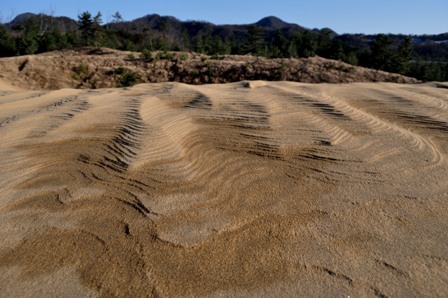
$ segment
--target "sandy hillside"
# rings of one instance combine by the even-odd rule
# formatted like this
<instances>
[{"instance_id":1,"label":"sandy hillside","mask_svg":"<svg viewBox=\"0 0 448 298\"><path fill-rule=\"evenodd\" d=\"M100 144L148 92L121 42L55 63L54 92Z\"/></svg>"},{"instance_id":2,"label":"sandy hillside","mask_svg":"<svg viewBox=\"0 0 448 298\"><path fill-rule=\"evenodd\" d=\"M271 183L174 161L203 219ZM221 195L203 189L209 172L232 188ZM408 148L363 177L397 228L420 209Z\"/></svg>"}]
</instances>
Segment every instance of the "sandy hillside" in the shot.
<instances>
[{"instance_id":1,"label":"sandy hillside","mask_svg":"<svg viewBox=\"0 0 448 298\"><path fill-rule=\"evenodd\" d=\"M87 47L74 50L58 51L35 55L4 58L0 58L0 80L8 81L13 85L19 87L38 90L45 89L56 90L64 88L80 88L85 89L114 88L118 86L126 86L126 76L131 73L135 75L138 82L143 83L178 82L190 84L227 83L248 80L289 81L312 83L384 82L407 83L418 83L416 79L400 75L351 65L338 61L317 57L297 59L270 59L248 55L244 56L231 55L214 57L195 53L177 52L152 52L152 59L143 59L140 53L120 51L106 48L91 48Z\"/></svg>"},{"instance_id":2,"label":"sandy hillside","mask_svg":"<svg viewBox=\"0 0 448 298\"><path fill-rule=\"evenodd\" d=\"M338 85L256 81L250 83L192 86L177 83L143 84L126 89L35 91L16 90L8 84L0 84L0 297L96 297L264 296L399 297L422 296L443 297L448 290L448 84L401 85L389 83L362 83Z\"/></svg>"}]
</instances>

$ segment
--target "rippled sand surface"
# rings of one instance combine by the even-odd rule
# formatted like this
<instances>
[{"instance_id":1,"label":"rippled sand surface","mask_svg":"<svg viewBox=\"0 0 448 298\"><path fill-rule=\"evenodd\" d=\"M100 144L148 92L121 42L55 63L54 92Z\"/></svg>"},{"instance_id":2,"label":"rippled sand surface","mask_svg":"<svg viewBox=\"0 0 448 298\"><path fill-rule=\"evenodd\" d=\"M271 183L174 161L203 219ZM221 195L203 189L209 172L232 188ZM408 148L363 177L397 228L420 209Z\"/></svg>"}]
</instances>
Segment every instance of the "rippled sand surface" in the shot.
<instances>
[{"instance_id":1,"label":"rippled sand surface","mask_svg":"<svg viewBox=\"0 0 448 298\"><path fill-rule=\"evenodd\" d=\"M383 83L363 83L339 85L257 81L219 85L190 86L176 83L144 84L125 89L35 91L13 90L5 85L0 90L0 296L103 296L139 297L220 296L379 296L445 296L448 288L448 84L403 85Z\"/></svg>"}]
</instances>

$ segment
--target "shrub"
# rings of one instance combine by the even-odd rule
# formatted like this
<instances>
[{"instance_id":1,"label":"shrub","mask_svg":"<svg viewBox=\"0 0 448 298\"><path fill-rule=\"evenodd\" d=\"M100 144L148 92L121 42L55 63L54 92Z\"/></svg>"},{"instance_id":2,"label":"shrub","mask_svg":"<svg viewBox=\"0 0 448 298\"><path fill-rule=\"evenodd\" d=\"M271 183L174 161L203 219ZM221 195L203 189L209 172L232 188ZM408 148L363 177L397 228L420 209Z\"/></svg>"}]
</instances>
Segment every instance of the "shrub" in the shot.
<instances>
[{"instance_id":1,"label":"shrub","mask_svg":"<svg viewBox=\"0 0 448 298\"><path fill-rule=\"evenodd\" d=\"M199 74L199 70L197 69L191 69L189 72L190 75L197 76Z\"/></svg>"},{"instance_id":2,"label":"shrub","mask_svg":"<svg viewBox=\"0 0 448 298\"><path fill-rule=\"evenodd\" d=\"M82 63L79 64L79 66L73 68L73 71L78 75L85 74L87 73L89 69L88 65L82 62Z\"/></svg>"},{"instance_id":3,"label":"shrub","mask_svg":"<svg viewBox=\"0 0 448 298\"><path fill-rule=\"evenodd\" d=\"M82 62L77 66L72 68L72 69L74 73L71 77L75 80L80 80L88 74L89 70L89 66L86 64Z\"/></svg>"},{"instance_id":4,"label":"shrub","mask_svg":"<svg viewBox=\"0 0 448 298\"><path fill-rule=\"evenodd\" d=\"M118 87L129 87L134 85L138 83L141 79L139 74L123 67L119 67L116 71L116 72L119 76Z\"/></svg>"},{"instance_id":5,"label":"shrub","mask_svg":"<svg viewBox=\"0 0 448 298\"><path fill-rule=\"evenodd\" d=\"M211 77L215 76L216 73L214 68L211 66L207 66L207 69L206 74Z\"/></svg>"},{"instance_id":6,"label":"shrub","mask_svg":"<svg viewBox=\"0 0 448 298\"><path fill-rule=\"evenodd\" d=\"M146 60L153 61L154 59L154 58L151 51L147 49L144 49L141 53L141 58L142 58Z\"/></svg>"},{"instance_id":7,"label":"shrub","mask_svg":"<svg viewBox=\"0 0 448 298\"><path fill-rule=\"evenodd\" d=\"M179 59L183 61L185 61L189 58L188 57L187 53L183 53L185 52L179 54Z\"/></svg>"},{"instance_id":8,"label":"shrub","mask_svg":"<svg viewBox=\"0 0 448 298\"><path fill-rule=\"evenodd\" d=\"M115 73L119 75L120 75L124 73L127 69L121 66L119 67L115 70Z\"/></svg>"},{"instance_id":9,"label":"shrub","mask_svg":"<svg viewBox=\"0 0 448 298\"><path fill-rule=\"evenodd\" d=\"M280 76L280 79L284 80L286 76L287 72L287 66L286 64L282 62L278 68L278 72Z\"/></svg>"},{"instance_id":10,"label":"shrub","mask_svg":"<svg viewBox=\"0 0 448 298\"><path fill-rule=\"evenodd\" d=\"M165 54L165 56L167 60L174 60L176 57L175 53L169 52Z\"/></svg>"},{"instance_id":11,"label":"shrub","mask_svg":"<svg viewBox=\"0 0 448 298\"><path fill-rule=\"evenodd\" d=\"M164 59L169 60L174 60L176 56L174 53L170 52L169 52L163 51L165 52L159 52L157 56L157 59L164 60Z\"/></svg>"}]
</instances>

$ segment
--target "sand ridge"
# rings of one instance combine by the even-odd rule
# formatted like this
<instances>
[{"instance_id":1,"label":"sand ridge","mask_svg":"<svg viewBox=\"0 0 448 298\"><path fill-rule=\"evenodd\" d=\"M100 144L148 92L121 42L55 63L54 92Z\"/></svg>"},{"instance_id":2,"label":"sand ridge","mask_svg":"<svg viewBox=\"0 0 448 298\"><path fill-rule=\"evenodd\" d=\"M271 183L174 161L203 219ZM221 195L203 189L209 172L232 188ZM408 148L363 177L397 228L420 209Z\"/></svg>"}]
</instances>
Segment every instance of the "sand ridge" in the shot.
<instances>
[{"instance_id":1,"label":"sand ridge","mask_svg":"<svg viewBox=\"0 0 448 298\"><path fill-rule=\"evenodd\" d=\"M447 84L402 85L389 83L360 83L339 85L255 81L218 85L193 86L176 83L142 84L122 89L36 91L14 90L0 84L0 215L0 287L4 296L56 296L61 293L70 296L305 296L443 296L448 290L448 202L448 107Z\"/></svg>"}]
</instances>

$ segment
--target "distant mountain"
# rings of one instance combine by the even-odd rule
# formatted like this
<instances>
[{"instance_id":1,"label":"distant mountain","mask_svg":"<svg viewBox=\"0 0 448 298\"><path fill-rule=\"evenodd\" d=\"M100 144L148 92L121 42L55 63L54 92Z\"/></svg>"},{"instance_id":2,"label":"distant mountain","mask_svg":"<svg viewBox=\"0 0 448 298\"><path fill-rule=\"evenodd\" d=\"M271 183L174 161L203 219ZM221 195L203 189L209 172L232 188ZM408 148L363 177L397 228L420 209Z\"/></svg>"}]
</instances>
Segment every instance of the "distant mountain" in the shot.
<instances>
[{"instance_id":1,"label":"distant mountain","mask_svg":"<svg viewBox=\"0 0 448 298\"><path fill-rule=\"evenodd\" d=\"M15 25L19 25L23 23L24 23L31 18L36 16L36 14L32 13L23 13L18 15L10 22L5 24L5 26L10 27L14 26Z\"/></svg>"},{"instance_id":2,"label":"distant mountain","mask_svg":"<svg viewBox=\"0 0 448 298\"><path fill-rule=\"evenodd\" d=\"M372 42L376 40L376 35L356 34L343 34L337 36L336 39L349 44L362 48L368 48ZM430 35L410 35L413 44L418 45L439 44L448 43L448 33L442 33L444 34ZM407 35L399 34L385 34L394 41L399 41L403 39Z\"/></svg>"},{"instance_id":3,"label":"distant mountain","mask_svg":"<svg viewBox=\"0 0 448 298\"><path fill-rule=\"evenodd\" d=\"M425 61L448 63L448 33L442 33L444 34L430 35L410 35L413 48L414 54L418 59ZM342 34L334 37L334 40L365 50L369 50L376 39L376 35L354 34ZM386 36L391 40L394 47L398 48L399 45L407 35L397 34L387 34Z\"/></svg>"},{"instance_id":4,"label":"distant mountain","mask_svg":"<svg viewBox=\"0 0 448 298\"><path fill-rule=\"evenodd\" d=\"M296 24L292 24L285 22L279 18L274 16L270 16L262 19L255 23L255 25L257 25L263 28L270 30L278 30L286 28L293 28L303 30L306 28L300 26Z\"/></svg>"},{"instance_id":5,"label":"distant mountain","mask_svg":"<svg viewBox=\"0 0 448 298\"><path fill-rule=\"evenodd\" d=\"M219 25L204 21L181 21L174 17L170 16L161 16L157 14L149 14L131 21L105 24L104 26L110 29L126 29L136 32L145 31L149 29L156 31L186 31L190 34L196 34L201 31L209 31L218 32L227 35L231 35L236 32L246 32L250 26L256 25L268 31L296 32L306 30L312 32L329 34L331 38L337 38L337 39L357 46L364 47L375 39L375 35L361 34L344 34L340 35L330 28L314 29L312 30L294 23L288 23L277 17L273 16L268 16L248 25L233 24ZM11 22L3 24L7 27L11 28L18 25L22 25L27 21L32 19L61 27L66 27L64 31L77 30L78 26L76 21L67 17L57 17L41 14L27 13L18 14ZM414 44L436 43L448 43L448 33L433 35L412 35L412 40ZM392 39L402 38L405 35L399 34L387 34Z\"/></svg>"},{"instance_id":6,"label":"distant mountain","mask_svg":"<svg viewBox=\"0 0 448 298\"><path fill-rule=\"evenodd\" d=\"M357 34L339 34L329 28L317 29L309 29L299 25L286 22L276 16L268 16L254 23L239 25L235 24L219 25L204 21L183 21L171 16L161 16L157 14L149 14L131 21L107 23L103 27L120 33L123 38L130 38L136 41L150 37L154 40L164 40L171 44L177 44L181 50L188 50L194 42L207 37L218 38L242 44L248 40L251 26L257 26L263 29L265 40L269 42L275 40L280 32L287 39L304 31L308 31L316 37L327 36L333 41L337 41L364 50L369 50L377 35ZM411 35L414 49L418 56L424 59L434 61L448 61L448 33L434 35ZM14 18L10 23L4 25L13 30L22 30L21 26L30 20L34 20L43 31L57 29L63 33L78 30L79 26L75 20L65 17L55 17L41 14L23 13ZM397 48L406 35L395 34L387 34Z\"/></svg>"},{"instance_id":7,"label":"distant mountain","mask_svg":"<svg viewBox=\"0 0 448 298\"><path fill-rule=\"evenodd\" d=\"M251 26L257 26L261 28L265 31L265 36L269 41L276 32L282 32L287 38L298 32L310 30L296 24L290 24L276 17L271 16L262 19L257 22L250 24L237 25L233 24L221 25L216 25L212 23L204 21L181 21L176 18L169 16L161 16L157 14L150 14L132 21L107 24L106 26L112 30L126 32L129 34L142 34L146 32L150 32L154 38L163 38L168 40L172 43L181 43L184 39L194 40L205 35L225 39L237 41L247 40Z\"/></svg>"},{"instance_id":8,"label":"distant mountain","mask_svg":"<svg viewBox=\"0 0 448 298\"><path fill-rule=\"evenodd\" d=\"M56 17L43 14L24 13L15 17L11 22L4 24L7 28L13 29L18 29L22 26L27 22L31 20L37 24L44 30L49 30L58 29L60 32L65 33L72 31L78 30L78 23L74 20L70 18L66 17Z\"/></svg>"}]
</instances>

